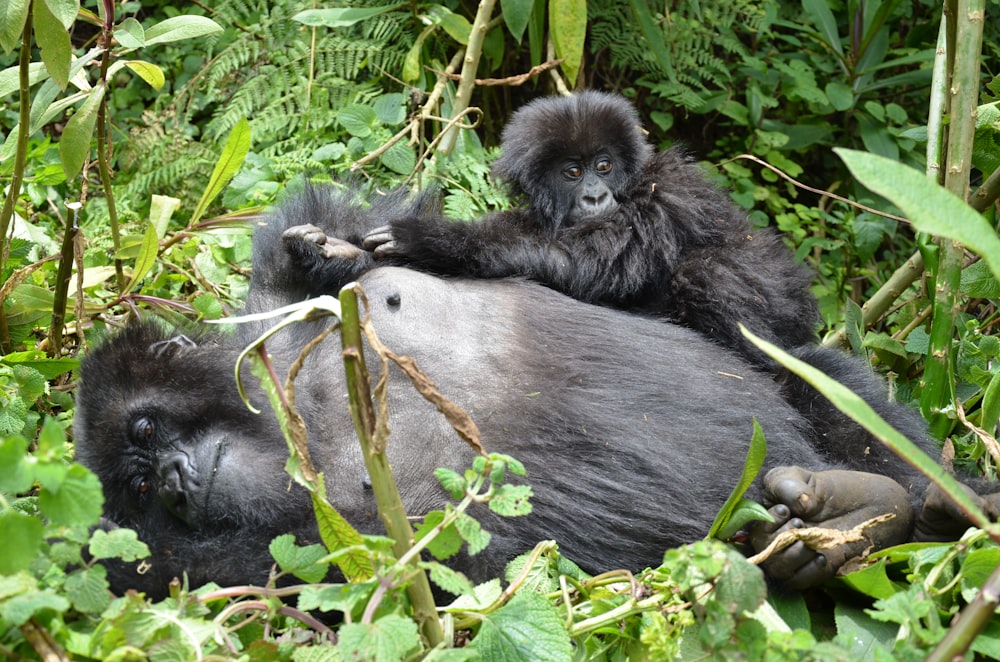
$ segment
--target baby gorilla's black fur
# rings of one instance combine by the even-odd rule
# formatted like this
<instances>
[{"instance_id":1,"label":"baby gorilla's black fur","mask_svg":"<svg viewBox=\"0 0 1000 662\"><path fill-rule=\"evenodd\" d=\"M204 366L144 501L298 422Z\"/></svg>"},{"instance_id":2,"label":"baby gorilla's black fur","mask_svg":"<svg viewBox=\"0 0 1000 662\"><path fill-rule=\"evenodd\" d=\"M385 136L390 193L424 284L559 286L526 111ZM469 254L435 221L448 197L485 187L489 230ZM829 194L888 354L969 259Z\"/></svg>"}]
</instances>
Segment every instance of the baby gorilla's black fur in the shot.
<instances>
[{"instance_id":1,"label":"baby gorilla's black fur","mask_svg":"<svg viewBox=\"0 0 1000 662\"><path fill-rule=\"evenodd\" d=\"M813 342L819 318L815 300L808 291L811 273L797 262L772 228L752 229L745 213L709 181L700 167L677 147L655 154L640 130L637 114L627 100L616 95L588 90L569 97L540 98L516 112L502 134L502 156L494 163L494 174L528 202L525 207L491 214L472 223L456 222L423 208L416 215L401 215L371 235L365 245L380 254L403 256L415 265L437 273L490 278L523 275L581 300L665 317L702 332L760 366L771 366L770 360L739 333L739 322L772 343L788 348Z\"/></svg>"},{"instance_id":2,"label":"baby gorilla's black fur","mask_svg":"<svg viewBox=\"0 0 1000 662\"><path fill-rule=\"evenodd\" d=\"M414 358L446 395L468 410L479 425L487 450L512 454L527 466L535 512L524 518L499 519L483 507L475 512L494 539L485 552L449 561L476 580L500 575L506 561L543 539L557 538L563 551L588 571L658 565L665 549L703 536L740 474L756 416L768 440L767 478L752 487L748 496L786 508L780 525L830 522L847 527L887 511L898 517L871 533L877 547L906 540L925 480L850 423L819 431L785 400L799 391L793 379L785 386L687 328L576 301L537 284L516 280L442 279L406 268L371 268L371 257L356 244L404 200L393 196L363 211L354 195L315 189L285 204L257 230L248 311L265 310L336 290L345 281L356 279L365 287L375 328L388 348ZM91 351L83 363L74 428L77 456L104 484L106 524L133 527L154 552L147 572L139 574L133 564L108 563L115 592L136 588L160 597L170 579L186 573L192 585L263 583L272 564L267 545L276 534L293 530L301 543L319 540L308 497L283 472L287 449L272 414L254 415L241 402L231 375L237 352L264 329L263 323L239 327L235 336L209 332L182 338L174 331L150 322L135 324ZM339 343L329 340L314 350L296 381L297 405L307 425L313 461L325 475L331 503L362 532L382 532L348 410ZM435 410L393 369L389 396L392 434L387 451L409 515L418 516L442 505L446 497L431 474L440 465L461 472L475 456ZM777 559L767 570L795 584L815 583L830 575L846 557L868 547L867 543L822 554L800 549ZM318 321L284 330L266 343L277 372L283 375L304 344L330 322ZM930 450L917 416L887 401L876 379L854 385L884 416ZM800 493L810 493L812 505L838 504L837 495L865 495L842 508L802 509ZM833 354L811 349L802 355L839 374ZM264 395L251 388L251 401L264 407Z\"/></svg>"}]
</instances>

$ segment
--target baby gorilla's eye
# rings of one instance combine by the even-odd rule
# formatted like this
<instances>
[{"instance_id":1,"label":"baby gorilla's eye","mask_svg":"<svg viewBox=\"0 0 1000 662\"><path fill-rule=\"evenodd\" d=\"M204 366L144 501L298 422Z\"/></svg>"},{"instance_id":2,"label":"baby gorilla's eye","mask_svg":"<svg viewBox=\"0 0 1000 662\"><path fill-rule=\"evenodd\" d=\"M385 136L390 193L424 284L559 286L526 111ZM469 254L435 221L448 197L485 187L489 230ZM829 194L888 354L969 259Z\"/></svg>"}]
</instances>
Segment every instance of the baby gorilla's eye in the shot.
<instances>
[{"instance_id":1,"label":"baby gorilla's eye","mask_svg":"<svg viewBox=\"0 0 1000 662\"><path fill-rule=\"evenodd\" d=\"M148 445L153 439L156 433L156 427L152 420L146 416L141 416L133 420L131 427L131 436L134 443L142 445Z\"/></svg>"},{"instance_id":2,"label":"baby gorilla's eye","mask_svg":"<svg viewBox=\"0 0 1000 662\"><path fill-rule=\"evenodd\" d=\"M565 176L569 179L579 179L583 173L583 169L579 165L573 164L564 168L563 172Z\"/></svg>"},{"instance_id":3,"label":"baby gorilla's eye","mask_svg":"<svg viewBox=\"0 0 1000 662\"><path fill-rule=\"evenodd\" d=\"M611 160L606 158L602 158L596 162L595 166L595 170L600 173L606 173L611 171L613 166Z\"/></svg>"}]
</instances>

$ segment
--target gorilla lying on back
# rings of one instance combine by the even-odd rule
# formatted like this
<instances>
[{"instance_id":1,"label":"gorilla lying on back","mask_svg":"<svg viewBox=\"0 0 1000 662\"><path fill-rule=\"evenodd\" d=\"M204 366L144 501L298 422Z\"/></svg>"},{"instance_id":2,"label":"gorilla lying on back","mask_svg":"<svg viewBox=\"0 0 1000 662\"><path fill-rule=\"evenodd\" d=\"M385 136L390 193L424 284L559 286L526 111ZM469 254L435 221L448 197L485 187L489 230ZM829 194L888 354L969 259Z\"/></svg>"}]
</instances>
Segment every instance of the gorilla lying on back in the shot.
<instances>
[{"instance_id":1,"label":"gorilla lying on back","mask_svg":"<svg viewBox=\"0 0 1000 662\"><path fill-rule=\"evenodd\" d=\"M767 476L748 495L772 503L779 522L757 530L762 545L775 528L827 523L845 528L887 511L897 517L870 532L876 547L907 540L925 481L855 427L841 424L819 434L787 402L774 381L692 330L580 302L544 287L519 280L446 280L397 266L370 269L371 256L356 245L401 198L393 196L365 212L351 196L312 189L273 214L255 237L253 274L247 309L256 312L331 291L356 276L367 294L375 327L385 345L416 360L447 396L466 408L479 425L487 450L509 453L523 462L535 494L531 516L501 520L485 510L475 513L494 537L486 551L454 562L475 580L499 575L506 561L543 539L557 538L563 552L589 571L658 565L666 548L701 538L739 477L756 416L768 440ZM240 402L231 372L237 354L262 326L241 325L233 336L210 332L184 336L150 321L134 324L91 351L83 363L74 426L77 457L102 479L108 523L134 528L154 552L147 573L127 564L108 564L114 591L135 588L162 597L170 580L187 572L191 585L264 583L272 564L267 545L274 536L292 530L302 543L319 540L308 497L282 472L287 448L271 414L254 415ZM297 405L307 424L314 463L325 473L331 503L362 532L382 532L346 402L339 344L328 341L312 352L297 382ZM418 516L446 499L431 473L439 465L462 471L473 455L438 413L399 375L393 375L390 397L392 435L388 451L408 513ZM857 544L816 554L798 543L773 561L768 571L795 586L817 583L868 544ZM267 343L279 375L328 320L287 329ZM854 384L893 423L919 441L921 423L902 408L883 402L878 382ZM262 405L264 396L251 388L251 401Z\"/></svg>"},{"instance_id":2,"label":"gorilla lying on back","mask_svg":"<svg viewBox=\"0 0 1000 662\"><path fill-rule=\"evenodd\" d=\"M515 113L502 133L502 155L493 165L495 175L528 201L529 207L494 213L472 223L450 221L431 209L409 216L399 215L367 238L366 247L376 249L376 255L401 255L416 265L438 273L483 277L525 276L584 301L661 315L703 332L760 366L771 366L770 360L739 333L740 322L763 338L786 348L814 342L819 318L816 304L808 289L812 274L795 260L771 228L752 230L745 213L708 181L701 168L677 148L655 154L642 133L635 110L623 97L589 90L572 96L537 99Z\"/></svg>"}]
</instances>

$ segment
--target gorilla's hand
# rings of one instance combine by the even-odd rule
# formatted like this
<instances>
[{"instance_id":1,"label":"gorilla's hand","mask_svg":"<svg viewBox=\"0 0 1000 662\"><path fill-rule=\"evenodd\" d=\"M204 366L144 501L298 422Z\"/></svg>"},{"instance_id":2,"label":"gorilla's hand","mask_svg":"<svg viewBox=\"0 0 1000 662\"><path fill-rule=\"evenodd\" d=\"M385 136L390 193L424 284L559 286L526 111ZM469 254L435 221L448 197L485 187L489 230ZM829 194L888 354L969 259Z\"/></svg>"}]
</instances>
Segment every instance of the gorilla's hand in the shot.
<instances>
[{"instance_id":1,"label":"gorilla's hand","mask_svg":"<svg viewBox=\"0 0 1000 662\"><path fill-rule=\"evenodd\" d=\"M973 523L969 519L945 493L932 483L926 490L923 504L915 525L914 539L923 542L945 542L959 539ZM992 520L1000 519L1000 493L979 496L971 487L961 485L976 505Z\"/></svg>"},{"instance_id":2,"label":"gorilla's hand","mask_svg":"<svg viewBox=\"0 0 1000 662\"><path fill-rule=\"evenodd\" d=\"M289 252L301 259L308 256L319 257L325 260L339 260L355 262L363 258L364 251L359 247L349 242L326 235L319 227L309 224L290 227L282 233L282 238Z\"/></svg>"},{"instance_id":3,"label":"gorilla's hand","mask_svg":"<svg viewBox=\"0 0 1000 662\"><path fill-rule=\"evenodd\" d=\"M875 517L888 513L895 514L894 518L867 529L865 540L819 551L810 549L799 540L773 556L764 564L769 574L791 588L800 589L817 585L832 577L845 562L873 547L877 549L907 541L913 522L913 514L906 489L888 477L858 471L834 470L814 472L798 467L779 467L769 471L763 480L765 502L776 522L757 522L751 532L751 543L756 551L763 550L781 531L809 527L819 527L847 530Z\"/></svg>"},{"instance_id":4,"label":"gorilla's hand","mask_svg":"<svg viewBox=\"0 0 1000 662\"><path fill-rule=\"evenodd\" d=\"M386 225L374 229L365 236L362 243L362 247L367 251L371 251L376 259L389 256L394 256L403 254L396 240L390 225Z\"/></svg>"}]
</instances>

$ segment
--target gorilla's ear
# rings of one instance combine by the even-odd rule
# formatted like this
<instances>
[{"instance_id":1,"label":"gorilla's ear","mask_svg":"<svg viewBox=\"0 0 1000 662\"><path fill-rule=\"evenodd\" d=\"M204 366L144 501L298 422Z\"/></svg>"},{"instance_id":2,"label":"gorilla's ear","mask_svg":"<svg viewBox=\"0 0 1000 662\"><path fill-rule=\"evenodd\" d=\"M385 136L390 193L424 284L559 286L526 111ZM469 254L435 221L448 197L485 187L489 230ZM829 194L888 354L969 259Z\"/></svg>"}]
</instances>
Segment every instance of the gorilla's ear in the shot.
<instances>
[{"instance_id":1,"label":"gorilla's ear","mask_svg":"<svg viewBox=\"0 0 1000 662\"><path fill-rule=\"evenodd\" d=\"M196 343L184 335L179 335L170 339L154 343L149 347L148 352L155 358L160 359L173 358L197 347Z\"/></svg>"}]
</instances>

